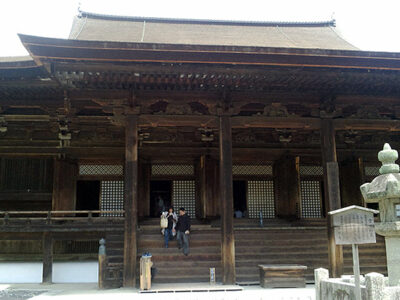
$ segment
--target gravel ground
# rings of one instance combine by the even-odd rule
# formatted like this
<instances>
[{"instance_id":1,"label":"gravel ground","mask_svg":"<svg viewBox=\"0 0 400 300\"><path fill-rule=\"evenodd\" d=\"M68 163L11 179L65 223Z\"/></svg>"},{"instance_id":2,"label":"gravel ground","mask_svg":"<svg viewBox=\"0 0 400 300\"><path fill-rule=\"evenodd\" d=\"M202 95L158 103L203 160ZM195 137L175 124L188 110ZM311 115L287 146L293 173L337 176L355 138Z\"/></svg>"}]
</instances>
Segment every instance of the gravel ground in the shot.
<instances>
[{"instance_id":1,"label":"gravel ground","mask_svg":"<svg viewBox=\"0 0 400 300\"><path fill-rule=\"evenodd\" d=\"M18 290L12 289L6 289L0 291L0 299L3 300L26 300L39 295L46 292L47 291L22 290L16 289Z\"/></svg>"}]
</instances>

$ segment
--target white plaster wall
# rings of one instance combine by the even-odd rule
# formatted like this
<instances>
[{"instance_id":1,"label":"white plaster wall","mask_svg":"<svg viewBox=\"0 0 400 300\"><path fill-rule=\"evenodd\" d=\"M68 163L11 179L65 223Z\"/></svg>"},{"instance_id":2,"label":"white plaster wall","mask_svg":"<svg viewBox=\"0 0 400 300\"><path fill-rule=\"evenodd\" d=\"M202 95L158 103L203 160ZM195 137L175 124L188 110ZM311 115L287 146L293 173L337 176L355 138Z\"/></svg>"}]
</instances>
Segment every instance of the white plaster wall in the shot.
<instances>
[{"instance_id":1,"label":"white plaster wall","mask_svg":"<svg viewBox=\"0 0 400 300\"><path fill-rule=\"evenodd\" d=\"M42 280L42 263L38 262L0 262L0 283L40 283Z\"/></svg>"},{"instance_id":2,"label":"white plaster wall","mask_svg":"<svg viewBox=\"0 0 400 300\"><path fill-rule=\"evenodd\" d=\"M53 263L53 283L92 283L98 281L98 261L91 261L89 262L57 262ZM0 262L0 283L41 283L42 279L42 262Z\"/></svg>"}]
</instances>

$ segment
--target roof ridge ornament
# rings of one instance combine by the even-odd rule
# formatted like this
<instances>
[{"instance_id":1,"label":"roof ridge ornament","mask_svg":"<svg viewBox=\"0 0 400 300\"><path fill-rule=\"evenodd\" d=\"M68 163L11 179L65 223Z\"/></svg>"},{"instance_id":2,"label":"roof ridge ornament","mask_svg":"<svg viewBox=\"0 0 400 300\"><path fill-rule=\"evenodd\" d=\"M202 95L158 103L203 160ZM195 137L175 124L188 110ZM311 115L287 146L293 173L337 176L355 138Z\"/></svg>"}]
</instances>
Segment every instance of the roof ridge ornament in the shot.
<instances>
[{"instance_id":1,"label":"roof ridge ornament","mask_svg":"<svg viewBox=\"0 0 400 300\"><path fill-rule=\"evenodd\" d=\"M383 163L379 170L380 174L400 173L399 172L399 165L394 162L398 159L398 154L397 150L392 149L390 145L387 143L385 143L382 150L378 153L378 160Z\"/></svg>"}]
</instances>

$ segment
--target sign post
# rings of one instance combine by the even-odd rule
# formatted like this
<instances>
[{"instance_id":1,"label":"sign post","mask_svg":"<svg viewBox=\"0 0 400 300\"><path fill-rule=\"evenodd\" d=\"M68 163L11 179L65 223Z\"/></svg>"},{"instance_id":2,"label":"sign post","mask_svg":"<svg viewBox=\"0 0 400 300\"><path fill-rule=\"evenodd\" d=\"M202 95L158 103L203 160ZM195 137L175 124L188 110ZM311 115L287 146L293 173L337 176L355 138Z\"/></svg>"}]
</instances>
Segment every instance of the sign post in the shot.
<instances>
[{"instance_id":1,"label":"sign post","mask_svg":"<svg viewBox=\"0 0 400 300\"><path fill-rule=\"evenodd\" d=\"M378 211L355 205L329 212L333 219L335 242L338 245L352 245L353 263L353 268L355 283L355 300L361 300L360 274L358 246L359 244L376 243L376 238L374 226L374 214L380 213Z\"/></svg>"}]
</instances>

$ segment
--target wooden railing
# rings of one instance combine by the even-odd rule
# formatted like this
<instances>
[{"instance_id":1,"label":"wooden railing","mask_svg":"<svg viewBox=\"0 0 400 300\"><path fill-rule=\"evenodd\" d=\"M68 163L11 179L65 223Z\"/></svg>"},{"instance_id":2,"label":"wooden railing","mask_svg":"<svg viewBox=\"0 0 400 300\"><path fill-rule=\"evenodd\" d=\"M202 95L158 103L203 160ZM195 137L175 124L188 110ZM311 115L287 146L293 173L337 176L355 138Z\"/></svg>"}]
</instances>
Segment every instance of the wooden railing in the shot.
<instances>
[{"instance_id":1,"label":"wooden railing","mask_svg":"<svg viewBox=\"0 0 400 300\"><path fill-rule=\"evenodd\" d=\"M24 220L28 219L41 220L78 220L106 218L107 219L124 219L124 210L115 210L111 211L101 210L72 210L70 211L0 211L0 219L6 220Z\"/></svg>"}]
</instances>

